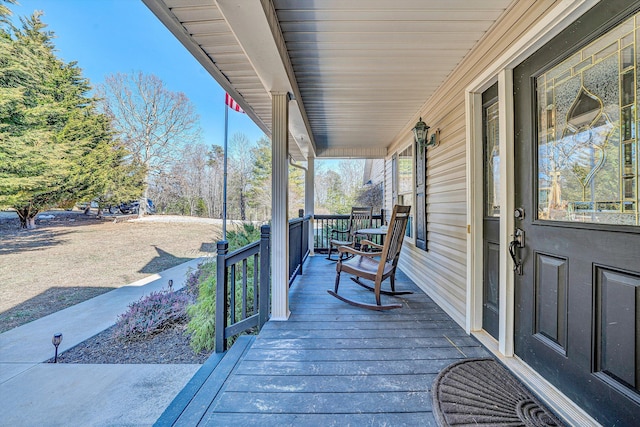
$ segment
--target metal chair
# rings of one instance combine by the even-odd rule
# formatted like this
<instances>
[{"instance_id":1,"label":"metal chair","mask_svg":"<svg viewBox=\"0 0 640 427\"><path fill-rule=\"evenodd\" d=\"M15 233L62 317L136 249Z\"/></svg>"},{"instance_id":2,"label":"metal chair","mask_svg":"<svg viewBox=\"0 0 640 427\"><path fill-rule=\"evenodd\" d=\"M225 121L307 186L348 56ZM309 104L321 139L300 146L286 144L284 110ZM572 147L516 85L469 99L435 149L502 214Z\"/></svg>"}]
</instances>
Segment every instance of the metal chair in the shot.
<instances>
[{"instance_id":1,"label":"metal chair","mask_svg":"<svg viewBox=\"0 0 640 427\"><path fill-rule=\"evenodd\" d=\"M336 268L335 289L326 291L331 295L345 302L355 306L373 310L385 310L403 307L401 304L382 305L380 294L395 296L413 293L409 291L395 291L395 274L409 217L411 206L395 205L389 224L387 236L384 245L379 245L367 240L360 241L361 247L368 246L378 250L371 252L365 252L346 245L338 248L340 254L350 254L354 256L347 260L339 259ZM338 294L341 272L353 274L352 280L356 283L375 293L376 305L354 301ZM390 279L390 291L381 291L381 283L388 278ZM362 282L360 277L374 282L374 286L370 286Z\"/></svg>"},{"instance_id":2,"label":"metal chair","mask_svg":"<svg viewBox=\"0 0 640 427\"><path fill-rule=\"evenodd\" d=\"M338 229L330 229L330 236L329 249L327 259L333 261L337 261L336 259L332 259L331 255L333 247L339 248L345 246L351 247L355 248L356 242L356 230L370 227L372 216L372 207L352 207L347 229L342 230Z\"/></svg>"}]
</instances>

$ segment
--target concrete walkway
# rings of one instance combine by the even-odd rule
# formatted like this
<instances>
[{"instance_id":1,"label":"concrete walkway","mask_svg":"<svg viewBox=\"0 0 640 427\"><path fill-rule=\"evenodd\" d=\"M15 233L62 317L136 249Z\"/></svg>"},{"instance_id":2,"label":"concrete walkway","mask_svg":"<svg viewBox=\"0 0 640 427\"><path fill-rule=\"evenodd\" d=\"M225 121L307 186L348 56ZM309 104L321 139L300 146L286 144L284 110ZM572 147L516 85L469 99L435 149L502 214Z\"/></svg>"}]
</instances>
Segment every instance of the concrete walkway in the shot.
<instances>
[{"instance_id":1,"label":"concrete walkway","mask_svg":"<svg viewBox=\"0 0 640 427\"><path fill-rule=\"evenodd\" d=\"M0 418L0 426L81 426L133 426L152 425L166 407L201 365L112 365L50 364L42 363L55 355L51 341L53 334L59 332L64 335L59 349L60 353L101 332L114 324L118 315L126 311L129 304L152 292L167 288L168 280L172 279L176 290L183 286L187 271L196 267L203 259L199 258L101 295L84 302L0 334L0 399L3 403Z\"/></svg>"}]
</instances>

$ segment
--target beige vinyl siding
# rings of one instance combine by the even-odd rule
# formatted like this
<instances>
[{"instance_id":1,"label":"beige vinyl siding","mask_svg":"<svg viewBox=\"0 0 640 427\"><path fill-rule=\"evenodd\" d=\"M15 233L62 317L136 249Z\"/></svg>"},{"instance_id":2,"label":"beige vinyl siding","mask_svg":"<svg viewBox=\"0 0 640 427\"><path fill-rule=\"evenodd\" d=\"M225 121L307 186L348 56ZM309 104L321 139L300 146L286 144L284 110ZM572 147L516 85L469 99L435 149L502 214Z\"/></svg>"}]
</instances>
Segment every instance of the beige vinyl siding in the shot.
<instances>
[{"instance_id":1,"label":"beige vinyl siding","mask_svg":"<svg viewBox=\"0 0 640 427\"><path fill-rule=\"evenodd\" d=\"M502 19L498 21L421 109L420 114L431 130L440 129L440 143L438 147L428 149L427 170L427 251L420 250L410 243L405 244L399 266L437 303L461 326L465 327L466 299L466 242L467 238L466 155L465 88L525 32L551 9L556 2L549 0L521 0L514 3ZM406 146L414 122L408 124L405 132L389 148L385 166L385 199L387 208L392 209L391 188L391 156Z\"/></svg>"},{"instance_id":2,"label":"beige vinyl siding","mask_svg":"<svg viewBox=\"0 0 640 427\"><path fill-rule=\"evenodd\" d=\"M379 183L385 181L384 170L384 161L380 159L377 159L373 161L371 168L371 173L370 178L374 186ZM386 192L386 187L385 190Z\"/></svg>"}]
</instances>

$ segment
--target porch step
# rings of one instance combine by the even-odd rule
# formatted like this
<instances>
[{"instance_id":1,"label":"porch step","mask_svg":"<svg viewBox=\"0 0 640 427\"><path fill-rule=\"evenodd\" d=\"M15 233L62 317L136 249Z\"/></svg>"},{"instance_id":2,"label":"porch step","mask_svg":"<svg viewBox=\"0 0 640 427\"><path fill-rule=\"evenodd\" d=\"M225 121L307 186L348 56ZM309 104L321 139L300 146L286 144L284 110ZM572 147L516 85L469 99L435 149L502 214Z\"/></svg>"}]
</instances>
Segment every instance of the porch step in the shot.
<instances>
[{"instance_id":1,"label":"porch step","mask_svg":"<svg viewBox=\"0 0 640 427\"><path fill-rule=\"evenodd\" d=\"M157 427L180 426L196 426L221 389L231 373L255 340L255 336L244 336L238 337L238 338L231 348L225 353L214 353L201 367L165 410L153 426Z\"/></svg>"}]
</instances>

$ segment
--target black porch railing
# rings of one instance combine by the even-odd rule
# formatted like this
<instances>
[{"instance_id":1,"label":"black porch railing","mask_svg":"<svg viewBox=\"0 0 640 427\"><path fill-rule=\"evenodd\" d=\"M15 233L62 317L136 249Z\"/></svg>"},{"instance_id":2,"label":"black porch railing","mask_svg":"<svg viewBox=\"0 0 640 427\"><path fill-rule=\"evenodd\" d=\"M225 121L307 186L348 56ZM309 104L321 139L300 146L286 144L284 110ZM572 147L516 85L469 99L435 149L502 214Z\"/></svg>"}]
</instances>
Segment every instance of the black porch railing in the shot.
<instances>
[{"instance_id":1,"label":"black porch railing","mask_svg":"<svg viewBox=\"0 0 640 427\"><path fill-rule=\"evenodd\" d=\"M331 229L338 229L343 230L348 228L349 216L348 214L341 215L335 214L331 214L329 215L314 215L314 251L321 253L325 253L328 252L330 239L334 237L331 236ZM383 225L385 220L383 210L380 214L372 216L372 221L371 228L377 228ZM372 236L375 243L381 243L380 236Z\"/></svg>"},{"instance_id":2,"label":"black porch railing","mask_svg":"<svg viewBox=\"0 0 640 427\"><path fill-rule=\"evenodd\" d=\"M252 243L228 254L228 241L221 241L217 243L217 258L215 334L215 350L218 354L227 350L227 339L253 328L259 330L268 319L269 313L270 257L270 225L262 225L261 230L261 237L259 241Z\"/></svg>"},{"instance_id":3,"label":"black porch railing","mask_svg":"<svg viewBox=\"0 0 640 427\"><path fill-rule=\"evenodd\" d=\"M216 288L215 351L219 353L226 351L229 339L249 330L260 330L269 318L270 308L270 225L262 225L260 240L247 245L228 254L228 241L217 242ZM289 220L289 284L291 284L297 275L302 274L302 266L309 253L308 235L310 216Z\"/></svg>"},{"instance_id":4,"label":"black porch railing","mask_svg":"<svg viewBox=\"0 0 640 427\"><path fill-rule=\"evenodd\" d=\"M289 221L289 285L291 285L296 277L302 274L303 264L309 254L309 230L311 215L303 216L303 212L301 209L300 213L300 217Z\"/></svg>"}]
</instances>

